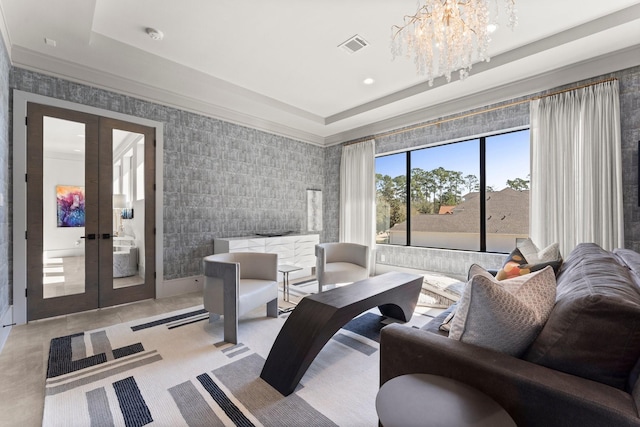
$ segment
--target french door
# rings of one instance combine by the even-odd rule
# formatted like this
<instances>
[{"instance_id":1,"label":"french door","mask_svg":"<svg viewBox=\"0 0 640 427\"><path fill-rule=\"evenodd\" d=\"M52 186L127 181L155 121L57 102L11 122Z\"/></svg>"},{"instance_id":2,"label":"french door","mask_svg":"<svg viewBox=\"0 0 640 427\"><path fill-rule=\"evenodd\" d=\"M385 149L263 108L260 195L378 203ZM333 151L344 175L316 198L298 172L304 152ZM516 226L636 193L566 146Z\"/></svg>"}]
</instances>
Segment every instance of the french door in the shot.
<instances>
[{"instance_id":1,"label":"french door","mask_svg":"<svg viewBox=\"0 0 640 427\"><path fill-rule=\"evenodd\" d=\"M27 305L27 321L152 298L155 296L155 152L154 147L155 129L140 125L80 112L32 103L27 104Z\"/></svg>"}]
</instances>

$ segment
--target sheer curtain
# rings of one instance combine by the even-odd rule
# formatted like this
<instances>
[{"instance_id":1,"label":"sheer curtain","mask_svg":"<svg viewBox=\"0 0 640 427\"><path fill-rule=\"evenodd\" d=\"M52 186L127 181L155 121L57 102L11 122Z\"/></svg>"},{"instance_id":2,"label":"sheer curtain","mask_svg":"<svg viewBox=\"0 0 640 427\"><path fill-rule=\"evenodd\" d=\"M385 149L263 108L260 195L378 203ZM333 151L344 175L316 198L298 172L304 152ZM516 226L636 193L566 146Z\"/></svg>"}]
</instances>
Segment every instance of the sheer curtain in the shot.
<instances>
[{"instance_id":1,"label":"sheer curtain","mask_svg":"<svg viewBox=\"0 0 640 427\"><path fill-rule=\"evenodd\" d=\"M340 176L341 187L340 198L340 242L358 243L368 246L373 259L375 236L375 140L369 140L363 142L344 146L342 152Z\"/></svg>"},{"instance_id":2,"label":"sheer curtain","mask_svg":"<svg viewBox=\"0 0 640 427\"><path fill-rule=\"evenodd\" d=\"M557 241L564 257L580 242L594 242L608 250L624 246L620 119L618 81L611 81L532 101L531 106L531 203L530 228L532 240L542 247Z\"/></svg>"}]
</instances>

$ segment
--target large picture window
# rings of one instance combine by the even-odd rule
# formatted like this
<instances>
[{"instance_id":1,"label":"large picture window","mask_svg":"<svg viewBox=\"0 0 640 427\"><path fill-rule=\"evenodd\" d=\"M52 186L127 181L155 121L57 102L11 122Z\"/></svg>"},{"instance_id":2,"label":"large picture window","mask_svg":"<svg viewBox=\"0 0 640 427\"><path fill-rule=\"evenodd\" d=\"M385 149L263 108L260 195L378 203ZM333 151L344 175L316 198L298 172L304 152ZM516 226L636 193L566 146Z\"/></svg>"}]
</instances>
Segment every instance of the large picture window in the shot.
<instances>
[{"instance_id":1,"label":"large picture window","mask_svg":"<svg viewBox=\"0 0 640 427\"><path fill-rule=\"evenodd\" d=\"M517 240L528 237L529 223L529 130L522 130L377 157L376 162L377 208L377 243L492 252L510 252L516 244Z\"/></svg>"}]
</instances>

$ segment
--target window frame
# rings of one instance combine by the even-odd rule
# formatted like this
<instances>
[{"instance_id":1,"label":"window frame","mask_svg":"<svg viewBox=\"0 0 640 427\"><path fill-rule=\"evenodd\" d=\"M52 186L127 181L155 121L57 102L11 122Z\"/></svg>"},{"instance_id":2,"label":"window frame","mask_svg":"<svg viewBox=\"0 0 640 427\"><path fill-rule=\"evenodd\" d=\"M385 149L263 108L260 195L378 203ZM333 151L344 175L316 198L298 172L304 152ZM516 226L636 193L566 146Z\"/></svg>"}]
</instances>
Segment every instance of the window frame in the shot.
<instances>
[{"instance_id":1,"label":"window frame","mask_svg":"<svg viewBox=\"0 0 640 427\"><path fill-rule=\"evenodd\" d=\"M471 252L494 253L500 253L493 251L487 251L486 196L487 185L486 180L487 171L486 168L486 145L487 139L507 134L525 131L530 131L530 125L495 132L482 134L482 135L442 142L418 146L407 149L392 152L377 154L376 158L389 156L404 153L406 162L405 177L405 203L407 215L406 220L406 240L405 244L380 243L393 246L408 247L416 247L434 249L444 249ZM475 140L478 140L479 146L479 194L480 210L479 208L480 226L479 237L480 241L479 250L443 248L432 246L413 246L411 243L411 188L412 184L411 173L412 167L411 160L412 156L411 153L420 150L466 142Z\"/></svg>"}]
</instances>

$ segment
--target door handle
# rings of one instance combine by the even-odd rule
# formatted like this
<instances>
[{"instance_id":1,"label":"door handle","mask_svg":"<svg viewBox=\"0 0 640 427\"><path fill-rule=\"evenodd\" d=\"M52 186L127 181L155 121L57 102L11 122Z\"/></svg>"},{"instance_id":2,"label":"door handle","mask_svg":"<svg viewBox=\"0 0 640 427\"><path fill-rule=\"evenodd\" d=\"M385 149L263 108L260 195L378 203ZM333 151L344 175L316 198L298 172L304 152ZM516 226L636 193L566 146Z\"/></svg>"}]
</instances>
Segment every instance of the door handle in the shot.
<instances>
[{"instance_id":1,"label":"door handle","mask_svg":"<svg viewBox=\"0 0 640 427\"><path fill-rule=\"evenodd\" d=\"M79 238L83 239L85 238L89 240L95 240L96 238L96 234L87 234L87 236L82 236Z\"/></svg>"},{"instance_id":2,"label":"door handle","mask_svg":"<svg viewBox=\"0 0 640 427\"><path fill-rule=\"evenodd\" d=\"M111 237L112 236L108 233L103 233L102 235L102 239L110 239Z\"/></svg>"}]
</instances>

